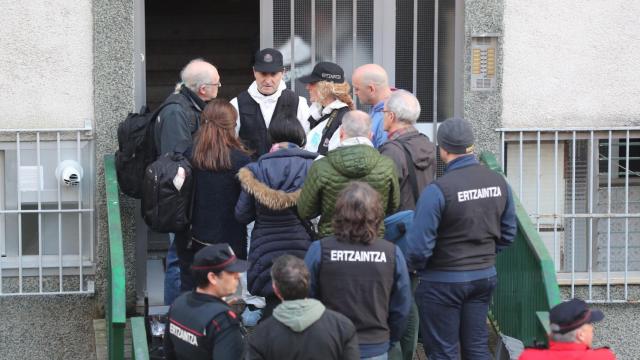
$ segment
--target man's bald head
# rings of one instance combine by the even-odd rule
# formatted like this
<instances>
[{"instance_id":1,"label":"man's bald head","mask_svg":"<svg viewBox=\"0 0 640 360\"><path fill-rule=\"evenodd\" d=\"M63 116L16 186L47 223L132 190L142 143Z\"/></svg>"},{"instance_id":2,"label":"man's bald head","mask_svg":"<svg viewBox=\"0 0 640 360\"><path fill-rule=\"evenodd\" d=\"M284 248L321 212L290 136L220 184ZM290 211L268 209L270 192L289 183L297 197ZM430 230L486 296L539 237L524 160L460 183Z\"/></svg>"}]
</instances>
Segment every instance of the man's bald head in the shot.
<instances>
[{"instance_id":1,"label":"man's bald head","mask_svg":"<svg viewBox=\"0 0 640 360\"><path fill-rule=\"evenodd\" d=\"M357 110L353 110L346 113L343 117L341 127L343 134L343 138L364 137L371 138L371 120L368 114L362 111Z\"/></svg>"},{"instance_id":2,"label":"man's bald head","mask_svg":"<svg viewBox=\"0 0 640 360\"><path fill-rule=\"evenodd\" d=\"M181 82L189 89L198 95L203 101L208 101L216 97L220 81L220 77L216 67L202 59L194 59L185 66L181 72Z\"/></svg>"},{"instance_id":3,"label":"man's bald head","mask_svg":"<svg viewBox=\"0 0 640 360\"><path fill-rule=\"evenodd\" d=\"M376 64L365 64L355 69L355 70L352 76L352 83L356 94L362 103L366 104L373 105L388 98L391 93L388 81L388 76L384 68Z\"/></svg>"}]
</instances>

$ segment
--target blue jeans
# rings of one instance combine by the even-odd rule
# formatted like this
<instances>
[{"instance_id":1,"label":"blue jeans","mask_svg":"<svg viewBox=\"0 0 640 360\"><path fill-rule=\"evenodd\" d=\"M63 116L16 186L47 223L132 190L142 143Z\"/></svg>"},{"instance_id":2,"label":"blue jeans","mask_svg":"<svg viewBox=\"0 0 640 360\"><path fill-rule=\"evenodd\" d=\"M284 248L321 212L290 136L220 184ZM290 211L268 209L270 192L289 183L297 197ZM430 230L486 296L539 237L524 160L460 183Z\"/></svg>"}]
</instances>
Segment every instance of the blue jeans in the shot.
<instances>
[{"instance_id":1,"label":"blue jeans","mask_svg":"<svg viewBox=\"0 0 640 360\"><path fill-rule=\"evenodd\" d=\"M365 358L361 358L361 360L387 360L388 358L388 354L386 353L372 357Z\"/></svg>"},{"instance_id":2,"label":"blue jeans","mask_svg":"<svg viewBox=\"0 0 640 360\"><path fill-rule=\"evenodd\" d=\"M171 305L176 298L180 295L180 274L179 261L176 249L175 240L175 234L171 233L169 234L170 242L170 246L167 253L166 262L166 266L164 284L164 305Z\"/></svg>"},{"instance_id":3,"label":"blue jeans","mask_svg":"<svg viewBox=\"0 0 640 360\"><path fill-rule=\"evenodd\" d=\"M427 356L429 360L459 360L459 348L462 352L462 359L479 360L487 360L491 359L488 347L487 315L492 293L496 287L497 277L492 277L467 282L451 283L421 280L416 291L415 298L419 309L423 343Z\"/></svg>"}]
</instances>

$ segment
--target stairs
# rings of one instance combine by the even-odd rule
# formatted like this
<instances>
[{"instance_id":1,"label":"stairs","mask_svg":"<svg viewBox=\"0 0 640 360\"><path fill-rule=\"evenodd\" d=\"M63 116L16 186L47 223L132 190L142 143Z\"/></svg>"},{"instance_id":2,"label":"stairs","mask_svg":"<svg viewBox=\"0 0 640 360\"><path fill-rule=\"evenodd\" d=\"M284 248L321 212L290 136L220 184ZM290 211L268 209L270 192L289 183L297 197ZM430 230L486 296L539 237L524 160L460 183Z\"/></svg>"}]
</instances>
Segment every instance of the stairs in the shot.
<instances>
[{"instance_id":1,"label":"stairs","mask_svg":"<svg viewBox=\"0 0 640 360\"><path fill-rule=\"evenodd\" d=\"M147 103L153 110L172 92L179 79L180 70L192 59L201 58L212 63L218 68L223 86L220 89L218 97L231 99L247 88L253 80L251 68L252 58L259 46L259 0L229 0L213 1L197 0L186 2L179 2L164 0L155 0L146 2L145 16L146 24L146 57Z\"/></svg>"}]
</instances>

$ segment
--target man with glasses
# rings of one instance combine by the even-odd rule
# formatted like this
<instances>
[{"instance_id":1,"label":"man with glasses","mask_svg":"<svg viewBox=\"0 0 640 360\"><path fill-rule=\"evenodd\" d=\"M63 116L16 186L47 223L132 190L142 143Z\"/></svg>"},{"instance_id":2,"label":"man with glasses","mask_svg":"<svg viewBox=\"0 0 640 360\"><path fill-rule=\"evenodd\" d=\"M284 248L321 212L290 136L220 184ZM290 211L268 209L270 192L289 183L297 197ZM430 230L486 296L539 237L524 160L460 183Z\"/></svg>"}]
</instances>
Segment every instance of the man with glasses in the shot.
<instances>
[{"instance_id":1,"label":"man with glasses","mask_svg":"<svg viewBox=\"0 0 640 360\"><path fill-rule=\"evenodd\" d=\"M270 150L272 144L268 137L267 130L272 119L276 114L285 113L298 119L307 134L309 127L309 108L306 100L286 88L286 83L282 80L284 73L283 56L279 51L271 48L267 48L256 52L253 70L255 80L246 91L241 92L236 98L231 100L231 104L238 110L239 117L236 126L236 130L240 138L247 147L254 152L252 156L256 159Z\"/></svg>"},{"instance_id":2,"label":"man with glasses","mask_svg":"<svg viewBox=\"0 0 640 360\"><path fill-rule=\"evenodd\" d=\"M154 136L155 145L159 155L174 151L178 144L191 144L193 135L199 127L200 115L207 102L217 97L218 90L221 85L217 69L211 64L201 59L194 59L187 64L180 73L181 81L177 84L174 92L165 101L156 121ZM164 291L164 304L169 306L180 293L180 280L179 263L174 242L175 234L170 233L170 246L167 254Z\"/></svg>"}]
</instances>

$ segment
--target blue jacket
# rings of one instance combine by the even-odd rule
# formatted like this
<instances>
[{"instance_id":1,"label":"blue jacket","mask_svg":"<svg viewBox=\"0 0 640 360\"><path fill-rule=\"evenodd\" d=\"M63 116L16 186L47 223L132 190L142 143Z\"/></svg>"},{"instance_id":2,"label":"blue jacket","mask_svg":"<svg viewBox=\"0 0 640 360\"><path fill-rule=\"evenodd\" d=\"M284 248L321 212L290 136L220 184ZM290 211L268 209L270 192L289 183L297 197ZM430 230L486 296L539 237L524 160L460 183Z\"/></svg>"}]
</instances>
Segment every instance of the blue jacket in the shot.
<instances>
[{"instance_id":1,"label":"blue jacket","mask_svg":"<svg viewBox=\"0 0 640 360\"><path fill-rule=\"evenodd\" d=\"M380 147L383 143L387 141L387 133L388 132L384 131L383 123L384 111L383 113L384 105L385 101L381 101L372 107L369 114L371 119L372 143L376 149Z\"/></svg>"},{"instance_id":2,"label":"blue jacket","mask_svg":"<svg viewBox=\"0 0 640 360\"><path fill-rule=\"evenodd\" d=\"M395 279L389 306L388 324L390 331L390 338L391 342L398 341L404 332L413 297L411 290L411 286L405 259L400 249L396 245L395 268ZM309 248L305 257L305 261L310 273L310 297L316 297L318 285L319 268L321 261L321 251L320 241L315 241ZM390 344L386 342L381 344L359 344L361 357L370 357L384 353L388 351ZM359 299L359 301L369 301L366 299Z\"/></svg>"},{"instance_id":3,"label":"blue jacket","mask_svg":"<svg viewBox=\"0 0 640 360\"><path fill-rule=\"evenodd\" d=\"M420 278L425 280L447 282L463 282L472 281L496 275L495 266L485 269L466 271L444 271L426 270L425 266L432 254L436 244L439 224L446 205L443 193L437 185L431 183L422 193L417 204L413 225L407 236L407 254L408 264L410 268L419 270ZM512 244L516 234L516 216L512 192L510 188L507 194L507 204L501 218L501 237L500 242L496 244L496 253ZM445 168L445 172L477 164L479 163L474 154L460 157L450 162Z\"/></svg>"},{"instance_id":4,"label":"blue jacket","mask_svg":"<svg viewBox=\"0 0 640 360\"><path fill-rule=\"evenodd\" d=\"M262 155L257 161L240 170L238 174L242 188L235 210L235 218L244 225L256 220L252 233L248 259L250 264L247 274L248 289L253 295L266 296L274 295L271 283L270 270L274 259L283 254L289 254L303 258L312 240L306 226L301 221L295 209L302 185L317 154L297 148L289 148Z\"/></svg>"}]
</instances>

